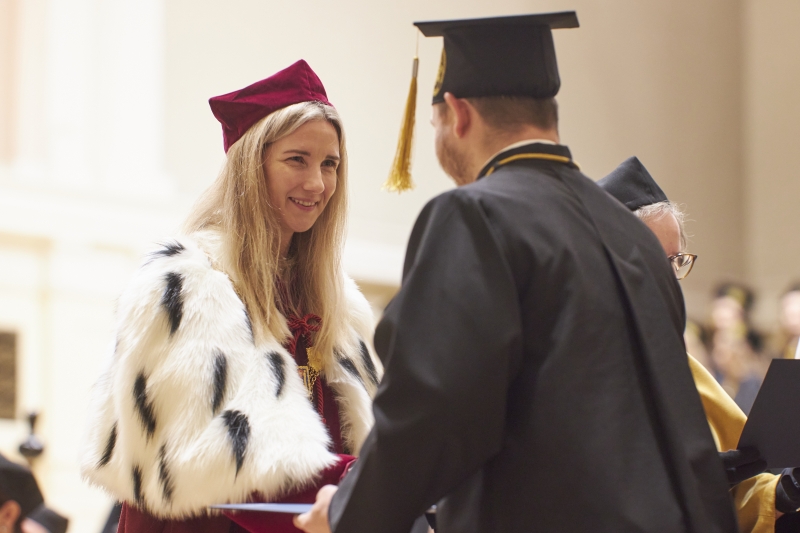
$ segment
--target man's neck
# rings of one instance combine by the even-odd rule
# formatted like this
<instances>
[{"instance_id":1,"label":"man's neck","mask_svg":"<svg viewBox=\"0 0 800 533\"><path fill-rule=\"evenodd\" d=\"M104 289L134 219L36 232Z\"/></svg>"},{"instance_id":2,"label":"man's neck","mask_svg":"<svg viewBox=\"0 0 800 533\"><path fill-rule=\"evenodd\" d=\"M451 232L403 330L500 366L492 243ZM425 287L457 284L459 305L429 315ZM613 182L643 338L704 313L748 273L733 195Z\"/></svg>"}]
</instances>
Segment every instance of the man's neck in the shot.
<instances>
[{"instance_id":1,"label":"man's neck","mask_svg":"<svg viewBox=\"0 0 800 533\"><path fill-rule=\"evenodd\" d=\"M544 130L533 127L528 127L510 133L502 132L505 134L499 135L486 135L487 141L479 152L475 154L475 159L476 163L486 163L508 147L526 141L546 140L558 144L560 140L557 130Z\"/></svg>"}]
</instances>

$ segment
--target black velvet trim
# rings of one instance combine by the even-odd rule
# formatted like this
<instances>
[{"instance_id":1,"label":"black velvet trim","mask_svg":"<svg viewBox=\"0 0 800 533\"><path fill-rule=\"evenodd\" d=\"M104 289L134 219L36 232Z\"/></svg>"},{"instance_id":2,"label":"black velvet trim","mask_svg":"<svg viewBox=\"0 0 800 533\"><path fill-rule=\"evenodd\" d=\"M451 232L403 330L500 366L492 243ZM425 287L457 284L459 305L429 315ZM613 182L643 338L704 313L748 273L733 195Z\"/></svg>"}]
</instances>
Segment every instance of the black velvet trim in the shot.
<instances>
[{"instance_id":1,"label":"black velvet trim","mask_svg":"<svg viewBox=\"0 0 800 533\"><path fill-rule=\"evenodd\" d=\"M227 357L220 351L217 349L214 362L214 390L212 404L212 413L216 414L218 410L221 406L224 399L227 379Z\"/></svg>"},{"instance_id":2,"label":"black velvet trim","mask_svg":"<svg viewBox=\"0 0 800 533\"><path fill-rule=\"evenodd\" d=\"M236 475L240 470L244 460L250 433L250 427L247 416L242 412L235 410L229 410L221 413L228 430L228 435L231 441L234 456L236 463Z\"/></svg>"},{"instance_id":3,"label":"black velvet trim","mask_svg":"<svg viewBox=\"0 0 800 533\"><path fill-rule=\"evenodd\" d=\"M106 466L110 461L112 457L115 448L117 437L117 424L116 421L113 425L110 433L105 447L104 452L98 464L98 468Z\"/></svg>"},{"instance_id":4,"label":"black velvet trim","mask_svg":"<svg viewBox=\"0 0 800 533\"><path fill-rule=\"evenodd\" d=\"M273 351L268 353L267 355L272 371L275 376L276 384L276 389L275 396L280 397L284 388L286 376L285 375L285 362L278 352Z\"/></svg>"},{"instance_id":5,"label":"black velvet trim","mask_svg":"<svg viewBox=\"0 0 800 533\"><path fill-rule=\"evenodd\" d=\"M338 360L344 369L359 381L364 386L364 381L357 368L355 364L349 359L345 357L340 356Z\"/></svg>"},{"instance_id":6,"label":"black velvet trim","mask_svg":"<svg viewBox=\"0 0 800 533\"><path fill-rule=\"evenodd\" d=\"M179 273L171 272L165 275L166 286L161 301L167 313L170 325L170 335L174 334L177 330L181 322L183 313L183 305L182 290L183 278Z\"/></svg>"},{"instance_id":7,"label":"black velvet trim","mask_svg":"<svg viewBox=\"0 0 800 533\"><path fill-rule=\"evenodd\" d=\"M141 469L138 465L134 465L132 471L134 498L135 502L139 505L143 504L142 481L142 473Z\"/></svg>"},{"instance_id":8,"label":"black velvet trim","mask_svg":"<svg viewBox=\"0 0 800 533\"><path fill-rule=\"evenodd\" d=\"M370 380L373 384L377 386L379 382L377 370L372 359L370 355L367 347L364 341L359 341L360 347L360 353L364 367L365 367L369 376Z\"/></svg>"},{"instance_id":9,"label":"black velvet trim","mask_svg":"<svg viewBox=\"0 0 800 533\"><path fill-rule=\"evenodd\" d=\"M146 389L147 385L146 380L147 379L142 371L137 376L134 385L133 394L137 413L147 434L148 439L152 438L156 428L156 422L152 404L148 401Z\"/></svg>"},{"instance_id":10,"label":"black velvet trim","mask_svg":"<svg viewBox=\"0 0 800 533\"><path fill-rule=\"evenodd\" d=\"M165 501L171 502L174 488L171 477L166 462L166 445L161 445L159 452L159 478L162 488L162 493Z\"/></svg>"}]
</instances>

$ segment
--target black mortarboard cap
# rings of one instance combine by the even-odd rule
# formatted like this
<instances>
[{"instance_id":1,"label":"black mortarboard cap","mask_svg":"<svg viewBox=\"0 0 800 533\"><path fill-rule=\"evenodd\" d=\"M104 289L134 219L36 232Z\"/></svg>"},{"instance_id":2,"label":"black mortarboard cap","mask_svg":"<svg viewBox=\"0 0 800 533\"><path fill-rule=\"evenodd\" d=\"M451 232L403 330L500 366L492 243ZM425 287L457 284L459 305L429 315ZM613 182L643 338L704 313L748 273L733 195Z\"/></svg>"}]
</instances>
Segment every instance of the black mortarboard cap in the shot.
<instances>
[{"instance_id":1,"label":"black mortarboard cap","mask_svg":"<svg viewBox=\"0 0 800 533\"><path fill-rule=\"evenodd\" d=\"M0 455L0 493L5 497L15 501L21 506L21 515L26 516L38 506L43 503L43 498L36 481L31 471L26 467L11 461Z\"/></svg>"},{"instance_id":2,"label":"black mortarboard cap","mask_svg":"<svg viewBox=\"0 0 800 533\"><path fill-rule=\"evenodd\" d=\"M632 211L647 205L668 201L667 197L638 158L634 156L627 159L608 175L597 182L598 185L622 203Z\"/></svg>"},{"instance_id":3,"label":"black mortarboard cap","mask_svg":"<svg viewBox=\"0 0 800 533\"><path fill-rule=\"evenodd\" d=\"M42 504L28 515L28 518L40 524L50 533L66 533L69 522L67 518L52 510L43 505Z\"/></svg>"},{"instance_id":4,"label":"black mortarboard cap","mask_svg":"<svg viewBox=\"0 0 800 533\"><path fill-rule=\"evenodd\" d=\"M414 23L426 37L444 36L444 44L440 65L433 96L433 103L442 102L446 91L459 98L497 96L519 96L537 98L548 98L557 95L560 83L551 29L574 28L579 26L576 12L565 12L471 19L419 22Z\"/></svg>"}]
</instances>

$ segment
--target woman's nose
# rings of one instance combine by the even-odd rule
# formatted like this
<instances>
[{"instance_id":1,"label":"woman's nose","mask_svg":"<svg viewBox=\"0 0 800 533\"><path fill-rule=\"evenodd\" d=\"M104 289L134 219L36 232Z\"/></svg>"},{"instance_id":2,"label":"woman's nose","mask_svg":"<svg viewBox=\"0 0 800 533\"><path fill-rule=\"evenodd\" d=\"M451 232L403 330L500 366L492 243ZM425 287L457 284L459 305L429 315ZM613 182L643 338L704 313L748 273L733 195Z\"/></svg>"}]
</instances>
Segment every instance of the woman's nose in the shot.
<instances>
[{"instance_id":1,"label":"woman's nose","mask_svg":"<svg viewBox=\"0 0 800 533\"><path fill-rule=\"evenodd\" d=\"M322 169L317 169L311 171L306 179L303 184L304 190L310 192L319 194L323 192L325 188L325 186L323 178Z\"/></svg>"}]
</instances>

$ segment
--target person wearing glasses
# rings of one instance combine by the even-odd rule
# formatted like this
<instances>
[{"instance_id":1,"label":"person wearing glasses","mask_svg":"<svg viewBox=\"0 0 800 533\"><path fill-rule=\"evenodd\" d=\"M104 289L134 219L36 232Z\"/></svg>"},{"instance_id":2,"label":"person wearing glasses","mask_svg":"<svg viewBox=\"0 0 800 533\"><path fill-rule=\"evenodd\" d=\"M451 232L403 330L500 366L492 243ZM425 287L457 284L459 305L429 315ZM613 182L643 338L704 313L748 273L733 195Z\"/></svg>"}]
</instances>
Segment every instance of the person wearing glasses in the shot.
<instances>
[{"instance_id":1,"label":"person wearing glasses","mask_svg":"<svg viewBox=\"0 0 800 533\"><path fill-rule=\"evenodd\" d=\"M747 417L710 373L691 355L687 354L690 368L707 417L710 428L728 476L741 532L762 533L776 531L776 520L785 513L794 513L800 506L800 488L794 469L786 469L781 476L763 472L766 464L755 449L737 450L737 444ZM689 275L698 256L684 252L687 242L683 225L685 215L676 204L670 201L638 158L631 156L606 177L598 181L599 186L630 209L658 238L679 281Z\"/></svg>"}]
</instances>

